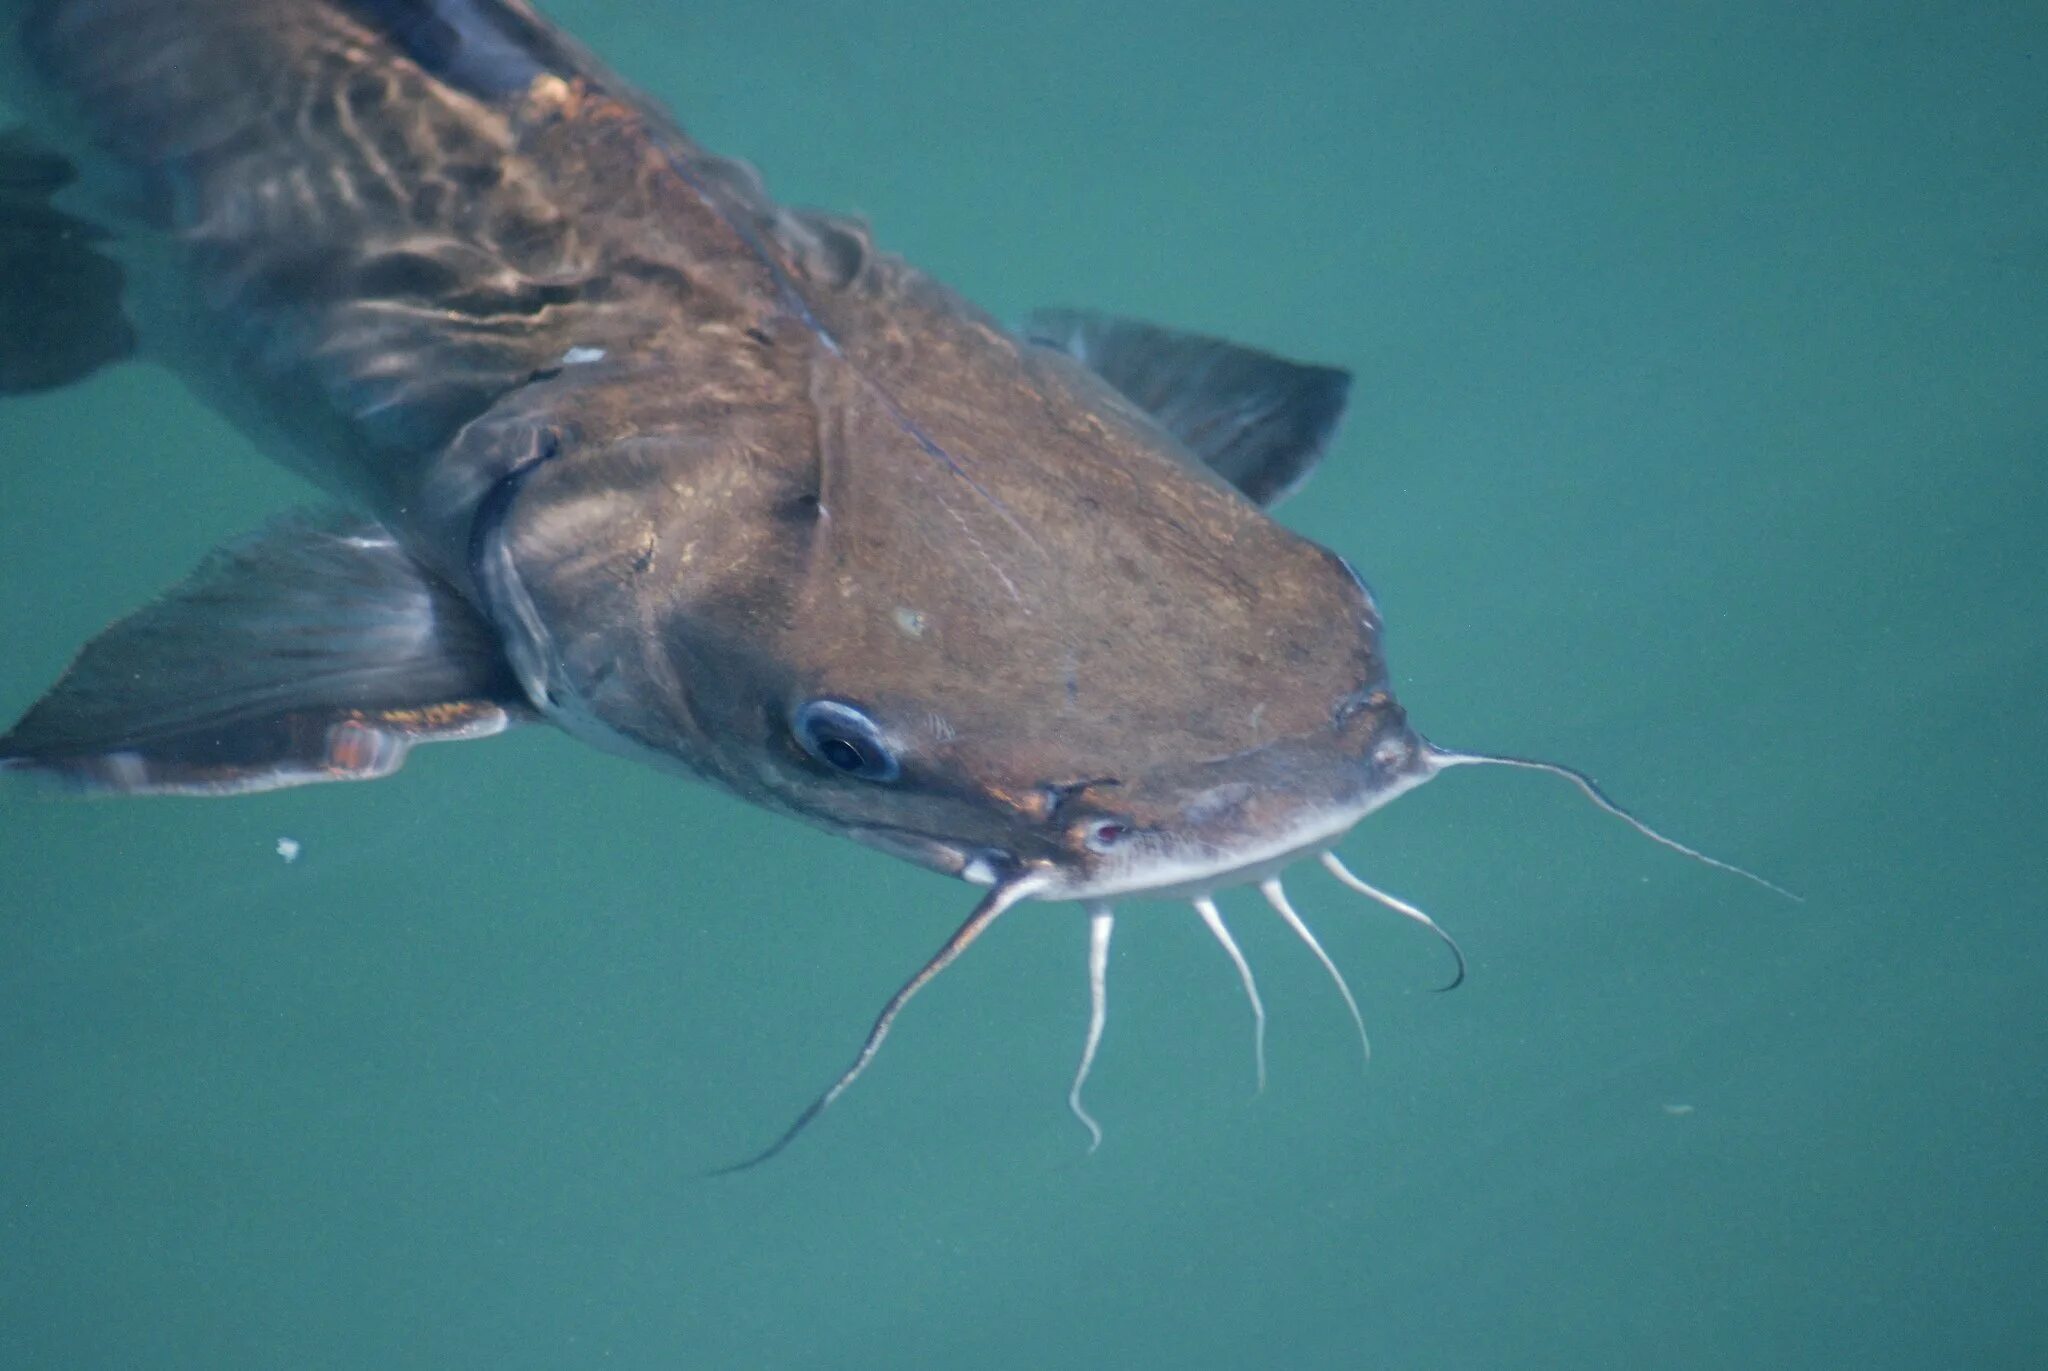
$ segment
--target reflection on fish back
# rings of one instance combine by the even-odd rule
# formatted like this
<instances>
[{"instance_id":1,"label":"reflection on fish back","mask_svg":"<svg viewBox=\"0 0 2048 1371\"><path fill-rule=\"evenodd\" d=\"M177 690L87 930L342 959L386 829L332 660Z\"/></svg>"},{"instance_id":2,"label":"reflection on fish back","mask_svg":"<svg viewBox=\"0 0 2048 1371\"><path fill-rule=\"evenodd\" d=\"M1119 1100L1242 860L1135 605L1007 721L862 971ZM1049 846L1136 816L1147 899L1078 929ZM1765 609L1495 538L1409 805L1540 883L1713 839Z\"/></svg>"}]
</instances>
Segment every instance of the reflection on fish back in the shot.
<instances>
[{"instance_id":1,"label":"reflection on fish back","mask_svg":"<svg viewBox=\"0 0 2048 1371\"><path fill-rule=\"evenodd\" d=\"M773 217L750 171L704 154L659 116L607 92L615 83L569 41L538 26L523 7L502 3L239 3L235 0L59 0L29 7L21 44L45 101L37 119L113 163L99 208L119 207L129 258L172 261L132 297L147 350L172 360L238 420L252 407L311 456L311 474L384 510L403 505L423 460L536 372L624 348L676 348L678 326L734 332L772 300L775 284L733 225ZM703 361L733 352L722 340Z\"/></svg>"}]
</instances>

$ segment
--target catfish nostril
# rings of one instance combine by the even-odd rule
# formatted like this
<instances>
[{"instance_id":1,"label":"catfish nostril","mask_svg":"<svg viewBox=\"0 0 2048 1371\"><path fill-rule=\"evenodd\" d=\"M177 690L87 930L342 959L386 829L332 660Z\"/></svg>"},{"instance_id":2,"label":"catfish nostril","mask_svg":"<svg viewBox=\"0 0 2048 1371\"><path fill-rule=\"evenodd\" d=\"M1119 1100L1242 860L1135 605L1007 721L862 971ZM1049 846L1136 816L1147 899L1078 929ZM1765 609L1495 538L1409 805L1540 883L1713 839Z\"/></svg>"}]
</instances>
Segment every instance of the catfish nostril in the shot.
<instances>
[{"instance_id":1,"label":"catfish nostril","mask_svg":"<svg viewBox=\"0 0 2048 1371\"><path fill-rule=\"evenodd\" d=\"M1386 710L1392 703L1392 696L1384 688L1370 688L1357 691L1341 699L1332 711L1333 722L1342 728L1363 713L1377 713Z\"/></svg>"},{"instance_id":2,"label":"catfish nostril","mask_svg":"<svg viewBox=\"0 0 2048 1371\"><path fill-rule=\"evenodd\" d=\"M1064 807L1091 789L1118 787L1123 783L1117 777L1097 777L1078 781L1044 785L1038 792L1037 801L1043 817L1049 820L1057 818Z\"/></svg>"}]
</instances>

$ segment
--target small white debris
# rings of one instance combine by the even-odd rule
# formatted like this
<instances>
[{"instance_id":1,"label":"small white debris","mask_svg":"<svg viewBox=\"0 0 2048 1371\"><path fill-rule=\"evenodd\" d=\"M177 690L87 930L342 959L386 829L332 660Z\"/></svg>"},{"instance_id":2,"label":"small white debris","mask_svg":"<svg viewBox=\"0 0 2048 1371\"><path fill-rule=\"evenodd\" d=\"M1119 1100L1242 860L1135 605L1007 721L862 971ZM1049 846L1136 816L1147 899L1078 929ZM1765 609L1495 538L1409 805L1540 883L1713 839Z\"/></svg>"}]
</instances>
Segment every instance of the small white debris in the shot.
<instances>
[{"instance_id":1,"label":"small white debris","mask_svg":"<svg viewBox=\"0 0 2048 1371\"><path fill-rule=\"evenodd\" d=\"M286 864L294 863L301 853L301 845L299 841L287 836L281 836L276 840L275 851Z\"/></svg>"},{"instance_id":2,"label":"small white debris","mask_svg":"<svg viewBox=\"0 0 2048 1371\"><path fill-rule=\"evenodd\" d=\"M603 360L608 353L602 348L582 346L574 346L565 351L561 358L562 365L578 365L592 363Z\"/></svg>"},{"instance_id":3,"label":"small white debris","mask_svg":"<svg viewBox=\"0 0 2048 1371\"><path fill-rule=\"evenodd\" d=\"M905 606L895 609L893 617L900 631L912 638L922 638L928 625L927 616L921 611Z\"/></svg>"},{"instance_id":4,"label":"small white debris","mask_svg":"<svg viewBox=\"0 0 2048 1371\"><path fill-rule=\"evenodd\" d=\"M1679 1117L1689 1115L1695 1112L1695 1106L1688 1103L1667 1103L1662 1106L1662 1112L1668 1116Z\"/></svg>"}]
</instances>

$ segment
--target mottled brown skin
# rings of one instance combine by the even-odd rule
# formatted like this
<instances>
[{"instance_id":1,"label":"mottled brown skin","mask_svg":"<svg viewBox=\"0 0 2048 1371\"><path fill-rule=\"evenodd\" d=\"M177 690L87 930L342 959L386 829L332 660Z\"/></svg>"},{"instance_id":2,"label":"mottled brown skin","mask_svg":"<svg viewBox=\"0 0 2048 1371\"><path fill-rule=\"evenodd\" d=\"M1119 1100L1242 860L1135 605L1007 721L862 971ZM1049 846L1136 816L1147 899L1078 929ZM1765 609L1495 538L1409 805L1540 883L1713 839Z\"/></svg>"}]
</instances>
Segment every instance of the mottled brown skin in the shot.
<instances>
[{"instance_id":1,"label":"mottled brown skin","mask_svg":"<svg viewBox=\"0 0 2048 1371\"><path fill-rule=\"evenodd\" d=\"M953 872L1000 880L1038 872L1037 894L1090 896L1151 885L1225 883L1249 859L1321 842L1428 773L1426 755L1389 694L1371 598L1339 558L1279 526L1069 356L1021 342L953 293L873 246L861 225L777 209L746 169L708 154L552 32L548 68L507 89L430 72L359 12L325 0L64 0L30 7L23 47L49 110L39 129L94 166L103 216L120 215L142 290L133 306L144 344L303 473L362 505L494 624L534 706L580 736L708 777L734 792ZM861 704L901 759L901 776L883 783L837 774L795 744L790 712L816 696Z\"/></svg>"}]
</instances>

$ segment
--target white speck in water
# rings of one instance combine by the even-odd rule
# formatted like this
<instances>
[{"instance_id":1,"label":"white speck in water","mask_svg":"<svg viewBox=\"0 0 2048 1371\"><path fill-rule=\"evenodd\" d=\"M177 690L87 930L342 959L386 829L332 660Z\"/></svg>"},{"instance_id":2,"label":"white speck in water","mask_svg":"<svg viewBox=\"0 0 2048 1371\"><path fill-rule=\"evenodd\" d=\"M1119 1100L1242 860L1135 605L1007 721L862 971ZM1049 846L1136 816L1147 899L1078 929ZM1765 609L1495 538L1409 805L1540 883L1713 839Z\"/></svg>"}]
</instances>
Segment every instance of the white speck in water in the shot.
<instances>
[{"instance_id":1,"label":"white speck in water","mask_svg":"<svg viewBox=\"0 0 2048 1371\"><path fill-rule=\"evenodd\" d=\"M285 863L289 864L295 861L299 857L301 850L300 842L290 837L282 836L276 840L275 850Z\"/></svg>"},{"instance_id":2,"label":"white speck in water","mask_svg":"<svg viewBox=\"0 0 2048 1371\"><path fill-rule=\"evenodd\" d=\"M578 346L567 349L560 359L563 365L576 365L592 363L603 360L607 354L604 348Z\"/></svg>"},{"instance_id":3,"label":"white speck in water","mask_svg":"<svg viewBox=\"0 0 2048 1371\"><path fill-rule=\"evenodd\" d=\"M1666 1116L1679 1117L1689 1115L1695 1112L1695 1106L1688 1103L1666 1103L1661 1107Z\"/></svg>"},{"instance_id":4,"label":"white speck in water","mask_svg":"<svg viewBox=\"0 0 2048 1371\"><path fill-rule=\"evenodd\" d=\"M894 612L895 622L903 633L913 638L922 637L927 628L928 620L924 613L909 607L898 607Z\"/></svg>"}]
</instances>

